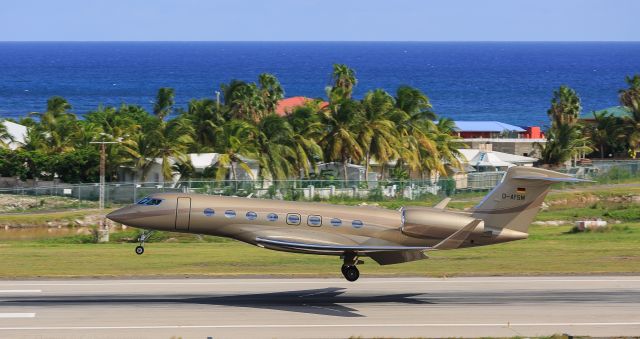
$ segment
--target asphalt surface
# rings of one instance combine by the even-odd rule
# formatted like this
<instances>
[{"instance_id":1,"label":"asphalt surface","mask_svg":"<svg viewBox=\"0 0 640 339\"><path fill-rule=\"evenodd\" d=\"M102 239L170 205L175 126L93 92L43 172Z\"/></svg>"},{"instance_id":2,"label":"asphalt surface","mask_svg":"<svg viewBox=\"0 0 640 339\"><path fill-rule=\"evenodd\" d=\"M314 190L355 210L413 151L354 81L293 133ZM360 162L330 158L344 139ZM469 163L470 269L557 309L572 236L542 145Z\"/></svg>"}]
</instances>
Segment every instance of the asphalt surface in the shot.
<instances>
[{"instance_id":1,"label":"asphalt surface","mask_svg":"<svg viewBox=\"0 0 640 339\"><path fill-rule=\"evenodd\" d=\"M142 338L347 338L351 336L376 337L439 337L534 336L558 333L599 336L640 335L640 277L541 277L519 278L505 277L438 279L412 278L369 278L365 277L354 283L333 279L253 279L61 280L0 281L0 338Z\"/></svg>"}]
</instances>

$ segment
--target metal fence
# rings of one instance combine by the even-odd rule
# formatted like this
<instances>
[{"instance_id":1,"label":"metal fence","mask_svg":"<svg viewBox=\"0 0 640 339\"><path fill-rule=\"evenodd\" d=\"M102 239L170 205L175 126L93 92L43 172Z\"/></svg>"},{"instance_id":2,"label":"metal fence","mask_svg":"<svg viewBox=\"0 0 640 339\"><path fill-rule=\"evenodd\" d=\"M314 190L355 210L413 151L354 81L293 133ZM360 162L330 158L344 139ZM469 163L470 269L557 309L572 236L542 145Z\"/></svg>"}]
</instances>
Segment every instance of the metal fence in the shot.
<instances>
[{"instance_id":1,"label":"metal fence","mask_svg":"<svg viewBox=\"0 0 640 339\"><path fill-rule=\"evenodd\" d=\"M207 180L193 180L170 183L147 182L143 183L106 183L105 188L105 206L132 203L150 194L164 192L177 192L232 196L248 196L271 199L290 200L326 200L334 198L354 198L370 200L399 199L415 200L430 196L450 196L461 192L490 190L502 180L505 172L485 172L483 173L473 173L455 178L439 178L435 180L391 180L371 181L311 180L258 181L248 180L227 180L223 181ZM79 201L99 201L99 187L98 183L82 184L71 184L58 183L45 186L5 188L0 189L0 194L8 194L46 197L51 196L67 197Z\"/></svg>"},{"instance_id":2,"label":"metal fence","mask_svg":"<svg viewBox=\"0 0 640 339\"><path fill-rule=\"evenodd\" d=\"M473 191L488 191L497 185L502 179L505 172L477 172L446 178L440 178L436 180L395 180L363 181L323 180L248 181L224 180L226 181L202 180L181 181L176 183L107 183L105 187L105 206L132 203L150 194L162 192L178 192L233 196L250 196L271 199L294 200L325 200L335 198L349 199L353 198L377 201L388 199L420 200L430 196L454 196L461 193ZM621 183L640 180L640 161L617 162L611 161L594 161L593 165L565 169L561 171L580 177L593 180L599 183ZM47 197L52 196L68 197L79 202L99 201L99 183L88 184L57 184L41 187L21 187L0 189L0 194L9 194Z\"/></svg>"}]
</instances>

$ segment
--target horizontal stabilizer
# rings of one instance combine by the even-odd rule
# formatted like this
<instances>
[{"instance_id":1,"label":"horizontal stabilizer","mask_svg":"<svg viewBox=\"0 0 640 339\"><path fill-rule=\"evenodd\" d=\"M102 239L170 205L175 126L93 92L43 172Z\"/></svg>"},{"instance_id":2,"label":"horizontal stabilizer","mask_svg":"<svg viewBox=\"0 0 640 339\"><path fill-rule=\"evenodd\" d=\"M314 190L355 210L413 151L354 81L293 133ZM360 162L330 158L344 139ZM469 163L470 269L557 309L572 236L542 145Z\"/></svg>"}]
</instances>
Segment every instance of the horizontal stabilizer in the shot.
<instances>
[{"instance_id":1,"label":"horizontal stabilizer","mask_svg":"<svg viewBox=\"0 0 640 339\"><path fill-rule=\"evenodd\" d=\"M531 176L515 176L511 178L513 179L528 180L535 180L553 182L566 182L570 183L589 182L594 182L590 180L576 178L572 177L553 177Z\"/></svg>"},{"instance_id":2,"label":"horizontal stabilizer","mask_svg":"<svg viewBox=\"0 0 640 339\"><path fill-rule=\"evenodd\" d=\"M457 231L450 236L443 240L431 249L446 250L455 249L461 246L462 244L475 229L479 224L483 221L479 219L475 219L461 229Z\"/></svg>"},{"instance_id":3,"label":"horizontal stabilizer","mask_svg":"<svg viewBox=\"0 0 640 339\"><path fill-rule=\"evenodd\" d=\"M447 197L434 206L435 209L441 209L441 210L445 209L448 204L451 200L451 198Z\"/></svg>"}]
</instances>

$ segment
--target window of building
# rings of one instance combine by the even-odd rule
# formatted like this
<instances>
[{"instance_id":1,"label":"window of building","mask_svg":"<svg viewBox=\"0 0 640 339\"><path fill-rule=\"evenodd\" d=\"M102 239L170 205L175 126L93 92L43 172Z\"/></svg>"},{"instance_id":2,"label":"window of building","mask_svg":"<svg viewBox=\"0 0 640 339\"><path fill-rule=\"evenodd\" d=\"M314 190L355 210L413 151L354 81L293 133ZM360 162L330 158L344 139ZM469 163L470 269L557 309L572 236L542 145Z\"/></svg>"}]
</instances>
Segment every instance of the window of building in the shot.
<instances>
[{"instance_id":1,"label":"window of building","mask_svg":"<svg viewBox=\"0 0 640 339\"><path fill-rule=\"evenodd\" d=\"M287 216L287 224L292 225L299 225L301 221L301 217L300 214L294 213L288 213Z\"/></svg>"},{"instance_id":2,"label":"window of building","mask_svg":"<svg viewBox=\"0 0 640 339\"><path fill-rule=\"evenodd\" d=\"M235 218L236 216L236 212L233 210L226 210L225 213L225 217L230 218Z\"/></svg>"},{"instance_id":3,"label":"window of building","mask_svg":"<svg viewBox=\"0 0 640 339\"><path fill-rule=\"evenodd\" d=\"M205 216L210 217L214 215L215 213L215 211L211 208L205 208L203 212Z\"/></svg>"},{"instance_id":4,"label":"window of building","mask_svg":"<svg viewBox=\"0 0 640 339\"><path fill-rule=\"evenodd\" d=\"M355 228L360 228L364 226L364 223L360 220L353 220L352 222L352 226Z\"/></svg>"},{"instance_id":5,"label":"window of building","mask_svg":"<svg viewBox=\"0 0 640 339\"><path fill-rule=\"evenodd\" d=\"M278 220L278 215L275 213L269 213L267 216L267 220L270 221L274 222Z\"/></svg>"},{"instance_id":6,"label":"window of building","mask_svg":"<svg viewBox=\"0 0 640 339\"><path fill-rule=\"evenodd\" d=\"M337 226L335 227L341 226L342 222L341 219L336 218L332 218L330 222L332 226Z\"/></svg>"},{"instance_id":7,"label":"window of building","mask_svg":"<svg viewBox=\"0 0 640 339\"><path fill-rule=\"evenodd\" d=\"M246 214L246 218L249 220L253 220L257 219L257 213L252 211L248 211Z\"/></svg>"},{"instance_id":8,"label":"window of building","mask_svg":"<svg viewBox=\"0 0 640 339\"><path fill-rule=\"evenodd\" d=\"M322 224L322 217L317 215L309 215L308 218L307 222L309 226L321 226Z\"/></svg>"}]
</instances>

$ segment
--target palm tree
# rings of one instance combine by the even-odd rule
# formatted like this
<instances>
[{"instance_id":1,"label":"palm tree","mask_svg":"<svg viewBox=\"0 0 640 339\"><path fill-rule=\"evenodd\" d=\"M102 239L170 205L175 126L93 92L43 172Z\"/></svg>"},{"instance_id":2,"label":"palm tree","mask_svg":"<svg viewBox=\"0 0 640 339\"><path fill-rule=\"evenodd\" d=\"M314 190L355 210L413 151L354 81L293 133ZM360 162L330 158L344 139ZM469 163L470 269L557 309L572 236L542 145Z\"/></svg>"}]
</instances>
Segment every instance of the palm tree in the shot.
<instances>
[{"instance_id":1,"label":"palm tree","mask_svg":"<svg viewBox=\"0 0 640 339\"><path fill-rule=\"evenodd\" d=\"M346 99L336 103L331 103L328 110L323 111L323 119L327 132L325 136L321 139L320 144L325 153L324 158L328 161L337 161L342 163L344 180L347 181L347 165L349 161L360 161L363 155L363 150L357 139L359 128L363 126L364 116L363 106L358 102L350 99Z\"/></svg>"},{"instance_id":2,"label":"palm tree","mask_svg":"<svg viewBox=\"0 0 640 339\"><path fill-rule=\"evenodd\" d=\"M463 166L459 159L463 156L459 150L459 149L467 147L461 138L454 136L455 132L455 122L448 118L440 118L436 126L437 128L437 136L435 140L440 158L440 160L448 164L453 168L462 169ZM439 172L445 176L446 172L441 168Z\"/></svg>"},{"instance_id":3,"label":"palm tree","mask_svg":"<svg viewBox=\"0 0 640 339\"><path fill-rule=\"evenodd\" d=\"M120 111L113 107L100 107L95 111L89 113L85 116L85 120L80 133L83 145L88 145L92 141L116 141L119 143L108 148L107 159L107 174L113 178L116 177L118 167L126 165L135 165L134 159L140 157L133 136L141 132L141 126L128 112L128 106L122 105Z\"/></svg>"},{"instance_id":4,"label":"palm tree","mask_svg":"<svg viewBox=\"0 0 640 339\"><path fill-rule=\"evenodd\" d=\"M563 124L555 128L551 128L547 133L547 143L538 146L541 152L541 159L543 163L553 166L558 166L570 160L580 154L587 154L593 151L591 147L591 140L584 135L580 125L575 125Z\"/></svg>"},{"instance_id":5,"label":"palm tree","mask_svg":"<svg viewBox=\"0 0 640 339\"><path fill-rule=\"evenodd\" d=\"M408 165L411 170L431 171L435 169L442 168L436 142L437 128L433 121L436 117L435 113L431 110L431 105L427 96L418 89L407 86L402 86L398 88L395 99L395 109L391 114L390 118L394 123L399 134L399 138L402 146L399 150L399 157L402 162Z\"/></svg>"},{"instance_id":6,"label":"palm tree","mask_svg":"<svg viewBox=\"0 0 640 339\"><path fill-rule=\"evenodd\" d=\"M604 111L599 113L595 112L593 113L595 122L594 124L589 124L586 129L588 134L595 145L599 150L601 159L604 159L605 151L606 149L610 150L614 150L619 143L627 137L624 130L624 125L620 123L619 119L618 119L608 112Z\"/></svg>"},{"instance_id":7,"label":"palm tree","mask_svg":"<svg viewBox=\"0 0 640 339\"><path fill-rule=\"evenodd\" d=\"M1 120L0 122L0 148L8 148L10 143L14 140L12 136L8 131L5 125Z\"/></svg>"},{"instance_id":8,"label":"palm tree","mask_svg":"<svg viewBox=\"0 0 640 339\"><path fill-rule=\"evenodd\" d=\"M357 83L357 81L354 70L343 64L334 64L333 67L332 80L333 78L333 85L329 92L330 101L333 101L346 99L350 99L352 95L353 89Z\"/></svg>"},{"instance_id":9,"label":"palm tree","mask_svg":"<svg viewBox=\"0 0 640 339\"><path fill-rule=\"evenodd\" d=\"M632 115L624 118L625 125L627 126L627 131L629 148L629 152L635 160L637 150L640 146L640 75L635 75L632 77L626 77L626 81L630 88L619 90L619 96L621 104L629 109Z\"/></svg>"},{"instance_id":10,"label":"palm tree","mask_svg":"<svg viewBox=\"0 0 640 339\"><path fill-rule=\"evenodd\" d=\"M591 141L583 135L583 129L578 120L581 108L580 99L576 92L572 89L566 86L561 86L558 90L554 91L551 106L547 113L551 120L551 126L547 132L547 142L543 145L539 145L543 163L553 166L558 166L563 163L578 155L591 152Z\"/></svg>"},{"instance_id":11,"label":"palm tree","mask_svg":"<svg viewBox=\"0 0 640 339\"><path fill-rule=\"evenodd\" d=\"M42 113L35 112L30 114L38 116L40 120L36 127L36 133L40 133L46 142L41 144L42 149L46 154L61 153L73 150L75 146L76 139L80 130L80 125L74 113L68 112L72 107L64 98L57 96L53 96L47 102L47 110ZM34 140L38 137L33 136Z\"/></svg>"},{"instance_id":12,"label":"palm tree","mask_svg":"<svg viewBox=\"0 0 640 339\"><path fill-rule=\"evenodd\" d=\"M404 85L397 89L395 101L396 105L396 108L410 115L413 119L426 120L436 120L436 115L432 110L432 106L428 97L421 91L419 89Z\"/></svg>"},{"instance_id":13,"label":"palm tree","mask_svg":"<svg viewBox=\"0 0 640 339\"><path fill-rule=\"evenodd\" d=\"M195 152L202 152L211 151L215 143L216 134L220 132L220 127L224 122L224 118L221 113L217 108L217 103L211 99L206 99L196 100L194 99L189 102L187 111L182 114L191 121L195 131L195 141L193 145Z\"/></svg>"},{"instance_id":14,"label":"palm tree","mask_svg":"<svg viewBox=\"0 0 640 339\"><path fill-rule=\"evenodd\" d=\"M262 119L257 126L256 141L257 150L259 155L258 161L260 168L260 176L264 178L269 177L275 180L282 180L290 177L294 174L295 166L296 154L293 142L293 131L287 121L283 118L275 114L271 114Z\"/></svg>"},{"instance_id":15,"label":"palm tree","mask_svg":"<svg viewBox=\"0 0 640 339\"><path fill-rule=\"evenodd\" d=\"M170 115L173 109L175 102L175 92L173 88L164 87L159 89L154 104L153 109L153 113L161 119L163 119Z\"/></svg>"},{"instance_id":16,"label":"palm tree","mask_svg":"<svg viewBox=\"0 0 640 339\"><path fill-rule=\"evenodd\" d=\"M193 128L188 120L181 117L179 117L168 121L158 120L155 128L147 131L149 140L145 141L145 145L147 154L152 160L157 158L161 160L162 173L165 180L172 178L173 174L172 166L176 163L186 163L189 161L187 153L190 145L193 141Z\"/></svg>"},{"instance_id":17,"label":"palm tree","mask_svg":"<svg viewBox=\"0 0 640 339\"><path fill-rule=\"evenodd\" d=\"M238 178L235 164L237 164L245 170L249 175L253 177L252 171L247 162L248 159L256 156L256 146L255 139L256 131L255 127L246 121L234 119L226 122L221 128L220 136L216 138L216 142L214 150L219 156L217 163L216 180L223 180L227 171L227 167L231 168L232 174L234 181Z\"/></svg>"},{"instance_id":18,"label":"palm tree","mask_svg":"<svg viewBox=\"0 0 640 339\"><path fill-rule=\"evenodd\" d=\"M257 86L255 83L248 83L234 79L229 85L223 84L222 89L224 96L225 105L228 111L228 115L227 118L242 119L249 121L257 122L260 118L264 108L263 102Z\"/></svg>"},{"instance_id":19,"label":"palm tree","mask_svg":"<svg viewBox=\"0 0 640 339\"><path fill-rule=\"evenodd\" d=\"M620 90L619 93L620 101L622 105L627 107L635 112L640 112L640 75L635 75L632 77L626 76L626 81L630 88Z\"/></svg>"},{"instance_id":20,"label":"palm tree","mask_svg":"<svg viewBox=\"0 0 640 339\"><path fill-rule=\"evenodd\" d=\"M394 100L388 93L383 90L378 89L367 93L362 101L364 112L364 120L358 136L359 143L365 153L365 180L368 181L370 166L370 161L373 156L380 164L384 164L393 159L397 158L399 154L397 150L399 146L399 139L394 122L390 120L390 114L394 107Z\"/></svg>"},{"instance_id":21,"label":"palm tree","mask_svg":"<svg viewBox=\"0 0 640 339\"><path fill-rule=\"evenodd\" d=\"M261 116L264 116L275 113L278 102L283 99L284 95L284 91L279 81L273 74L264 73L259 75L260 95L263 103L264 111Z\"/></svg>"},{"instance_id":22,"label":"palm tree","mask_svg":"<svg viewBox=\"0 0 640 339\"><path fill-rule=\"evenodd\" d=\"M60 96L54 96L49 98L47 102L47 107L46 112L49 113L55 117L62 115L67 114L72 108L71 104L64 98Z\"/></svg>"},{"instance_id":23,"label":"palm tree","mask_svg":"<svg viewBox=\"0 0 640 339\"><path fill-rule=\"evenodd\" d=\"M567 86L562 85L558 90L554 91L552 101L551 107L547 112L548 116L551 118L552 124L557 126L565 124L572 125L577 122L581 109L581 104L580 99L575 91Z\"/></svg>"},{"instance_id":24,"label":"palm tree","mask_svg":"<svg viewBox=\"0 0 640 339\"><path fill-rule=\"evenodd\" d=\"M286 116L288 122L293 132L292 139L292 146L296 155L295 165L298 172L302 172L306 178L310 175L311 166L315 168L316 163L322 159L322 148L318 145L318 141L322 139L324 132L324 127L321 121L318 113L320 110L317 103L310 103L304 106L295 108L292 113Z\"/></svg>"}]
</instances>

